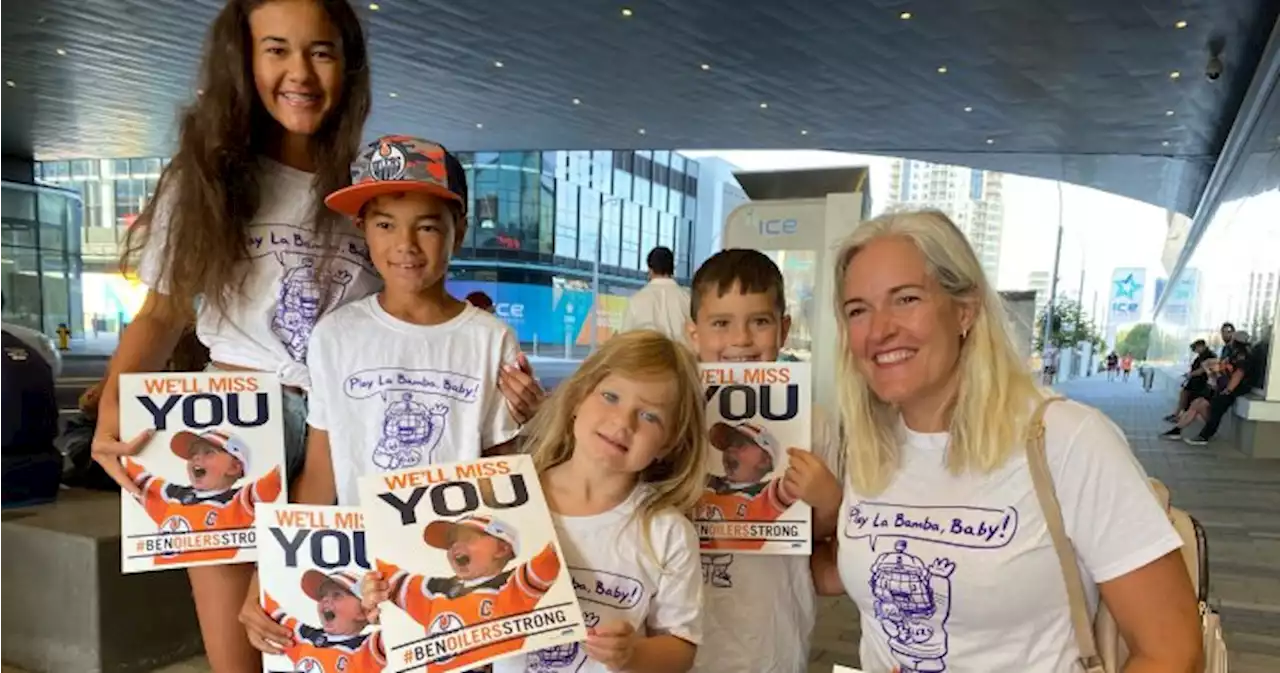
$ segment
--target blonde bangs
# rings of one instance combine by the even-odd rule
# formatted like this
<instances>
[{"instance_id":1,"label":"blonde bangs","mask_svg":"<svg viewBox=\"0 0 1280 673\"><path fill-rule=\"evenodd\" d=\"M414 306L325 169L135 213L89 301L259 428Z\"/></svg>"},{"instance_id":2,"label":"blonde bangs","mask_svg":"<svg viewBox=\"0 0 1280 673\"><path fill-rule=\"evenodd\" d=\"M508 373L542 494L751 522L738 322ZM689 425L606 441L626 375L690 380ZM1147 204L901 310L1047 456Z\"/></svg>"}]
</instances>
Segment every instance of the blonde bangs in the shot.
<instances>
[{"instance_id":1,"label":"blonde bangs","mask_svg":"<svg viewBox=\"0 0 1280 673\"><path fill-rule=\"evenodd\" d=\"M988 473L1004 464L1012 452L1021 448L1034 401L1043 397L1013 343L1002 301L992 287L966 238L950 219L935 210L884 215L862 223L839 248L834 273L837 320L839 324L838 388L849 480L860 494L880 494L892 481L901 462L897 433L899 409L879 399L852 357L843 305L844 278L856 254L871 241L888 235L910 239L923 254L930 274L955 301L971 301L977 305L974 321L962 345L958 367L959 386L952 410L946 459L948 470L956 475L969 471Z\"/></svg>"},{"instance_id":2,"label":"blonde bangs","mask_svg":"<svg viewBox=\"0 0 1280 673\"><path fill-rule=\"evenodd\" d=\"M708 443L705 425L705 406L697 361L689 350L655 330L636 330L614 336L588 357L570 377L559 385L531 422L527 444L536 468L540 473L567 461L573 454L573 419L577 409L602 380L611 375L640 380L675 380L677 387L674 421L669 429L670 449L665 457L642 472L639 479L650 486L650 491L640 505L639 516L647 550L653 552L648 527L655 515L668 507L689 516L703 490Z\"/></svg>"}]
</instances>

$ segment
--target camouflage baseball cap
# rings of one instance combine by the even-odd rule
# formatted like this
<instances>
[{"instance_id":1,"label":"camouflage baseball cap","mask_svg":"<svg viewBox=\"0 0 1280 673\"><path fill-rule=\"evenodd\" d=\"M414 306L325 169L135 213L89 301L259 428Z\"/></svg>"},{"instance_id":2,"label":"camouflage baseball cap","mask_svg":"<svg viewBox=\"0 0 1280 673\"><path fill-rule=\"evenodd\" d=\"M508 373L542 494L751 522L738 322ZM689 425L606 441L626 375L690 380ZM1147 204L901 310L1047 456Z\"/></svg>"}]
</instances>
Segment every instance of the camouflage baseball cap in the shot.
<instances>
[{"instance_id":1,"label":"camouflage baseball cap","mask_svg":"<svg viewBox=\"0 0 1280 673\"><path fill-rule=\"evenodd\" d=\"M459 203L465 211L468 201L465 172L456 157L439 144L428 140L401 135L387 135L368 144L351 167L352 185L329 195L324 202L334 211L353 217L357 216L365 203L379 195L408 192L422 192Z\"/></svg>"}]
</instances>

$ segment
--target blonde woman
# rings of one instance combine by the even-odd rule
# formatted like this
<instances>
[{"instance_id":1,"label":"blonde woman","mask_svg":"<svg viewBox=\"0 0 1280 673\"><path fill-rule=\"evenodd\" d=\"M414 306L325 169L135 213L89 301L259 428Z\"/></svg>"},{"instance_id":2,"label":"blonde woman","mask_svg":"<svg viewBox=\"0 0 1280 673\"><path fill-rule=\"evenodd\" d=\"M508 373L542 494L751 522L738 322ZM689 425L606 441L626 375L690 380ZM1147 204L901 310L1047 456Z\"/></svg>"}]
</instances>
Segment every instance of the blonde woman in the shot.
<instances>
[{"instance_id":1,"label":"blonde woman","mask_svg":"<svg viewBox=\"0 0 1280 673\"><path fill-rule=\"evenodd\" d=\"M841 347L839 387L849 469L835 546L814 553L814 582L823 594L848 593L861 609L861 664L866 671L1006 671L1056 673L1079 670L1065 585L1026 464L1024 449L1031 415L1045 394L1034 385L1009 338L999 301L960 230L940 212L892 214L861 224L837 255L836 276ZM1072 401L1051 405L1045 418L1047 456L1068 534L1079 557L1091 613L1101 599L1113 613L1131 653L1127 673L1197 671L1201 648L1196 604L1187 572L1179 555L1180 539L1155 501L1122 433L1098 411Z\"/></svg>"}]
</instances>

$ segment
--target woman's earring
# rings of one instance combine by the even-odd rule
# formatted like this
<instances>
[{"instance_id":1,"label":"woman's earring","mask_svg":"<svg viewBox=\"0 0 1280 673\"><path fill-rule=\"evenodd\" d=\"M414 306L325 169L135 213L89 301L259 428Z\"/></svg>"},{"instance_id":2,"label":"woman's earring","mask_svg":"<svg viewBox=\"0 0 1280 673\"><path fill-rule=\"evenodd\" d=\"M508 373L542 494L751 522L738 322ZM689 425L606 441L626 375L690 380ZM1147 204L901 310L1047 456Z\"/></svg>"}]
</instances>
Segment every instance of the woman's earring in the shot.
<instances>
[{"instance_id":1,"label":"woman's earring","mask_svg":"<svg viewBox=\"0 0 1280 673\"><path fill-rule=\"evenodd\" d=\"M968 328L963 328L962 331L961 338L962 336L962 341L967 340L968 330L969 332Z\"/></svg>"}]
</instances>

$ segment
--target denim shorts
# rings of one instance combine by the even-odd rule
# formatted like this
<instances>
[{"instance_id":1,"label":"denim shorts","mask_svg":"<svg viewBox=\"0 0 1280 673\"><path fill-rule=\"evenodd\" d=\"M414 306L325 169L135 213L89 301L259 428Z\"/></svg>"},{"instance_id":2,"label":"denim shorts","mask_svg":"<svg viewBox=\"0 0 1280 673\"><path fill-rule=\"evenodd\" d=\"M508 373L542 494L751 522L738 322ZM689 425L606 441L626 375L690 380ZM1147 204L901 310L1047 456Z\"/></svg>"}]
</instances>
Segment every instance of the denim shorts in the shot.
<instances>
[{"instance_id":1,"label":"denim shorts","mask_svg":"<svg viewBox=\"0 0 1280 673\"><path fill-rule=\"evenodd\" d=\"M300 474L305 463L308 407L306 394L294 388L284 387L282 391L283 429L283 438L285 458L286 477L290 483ZM207 372L226 372L211 364L206 367Z\"/></svg>"}]
</instances>

